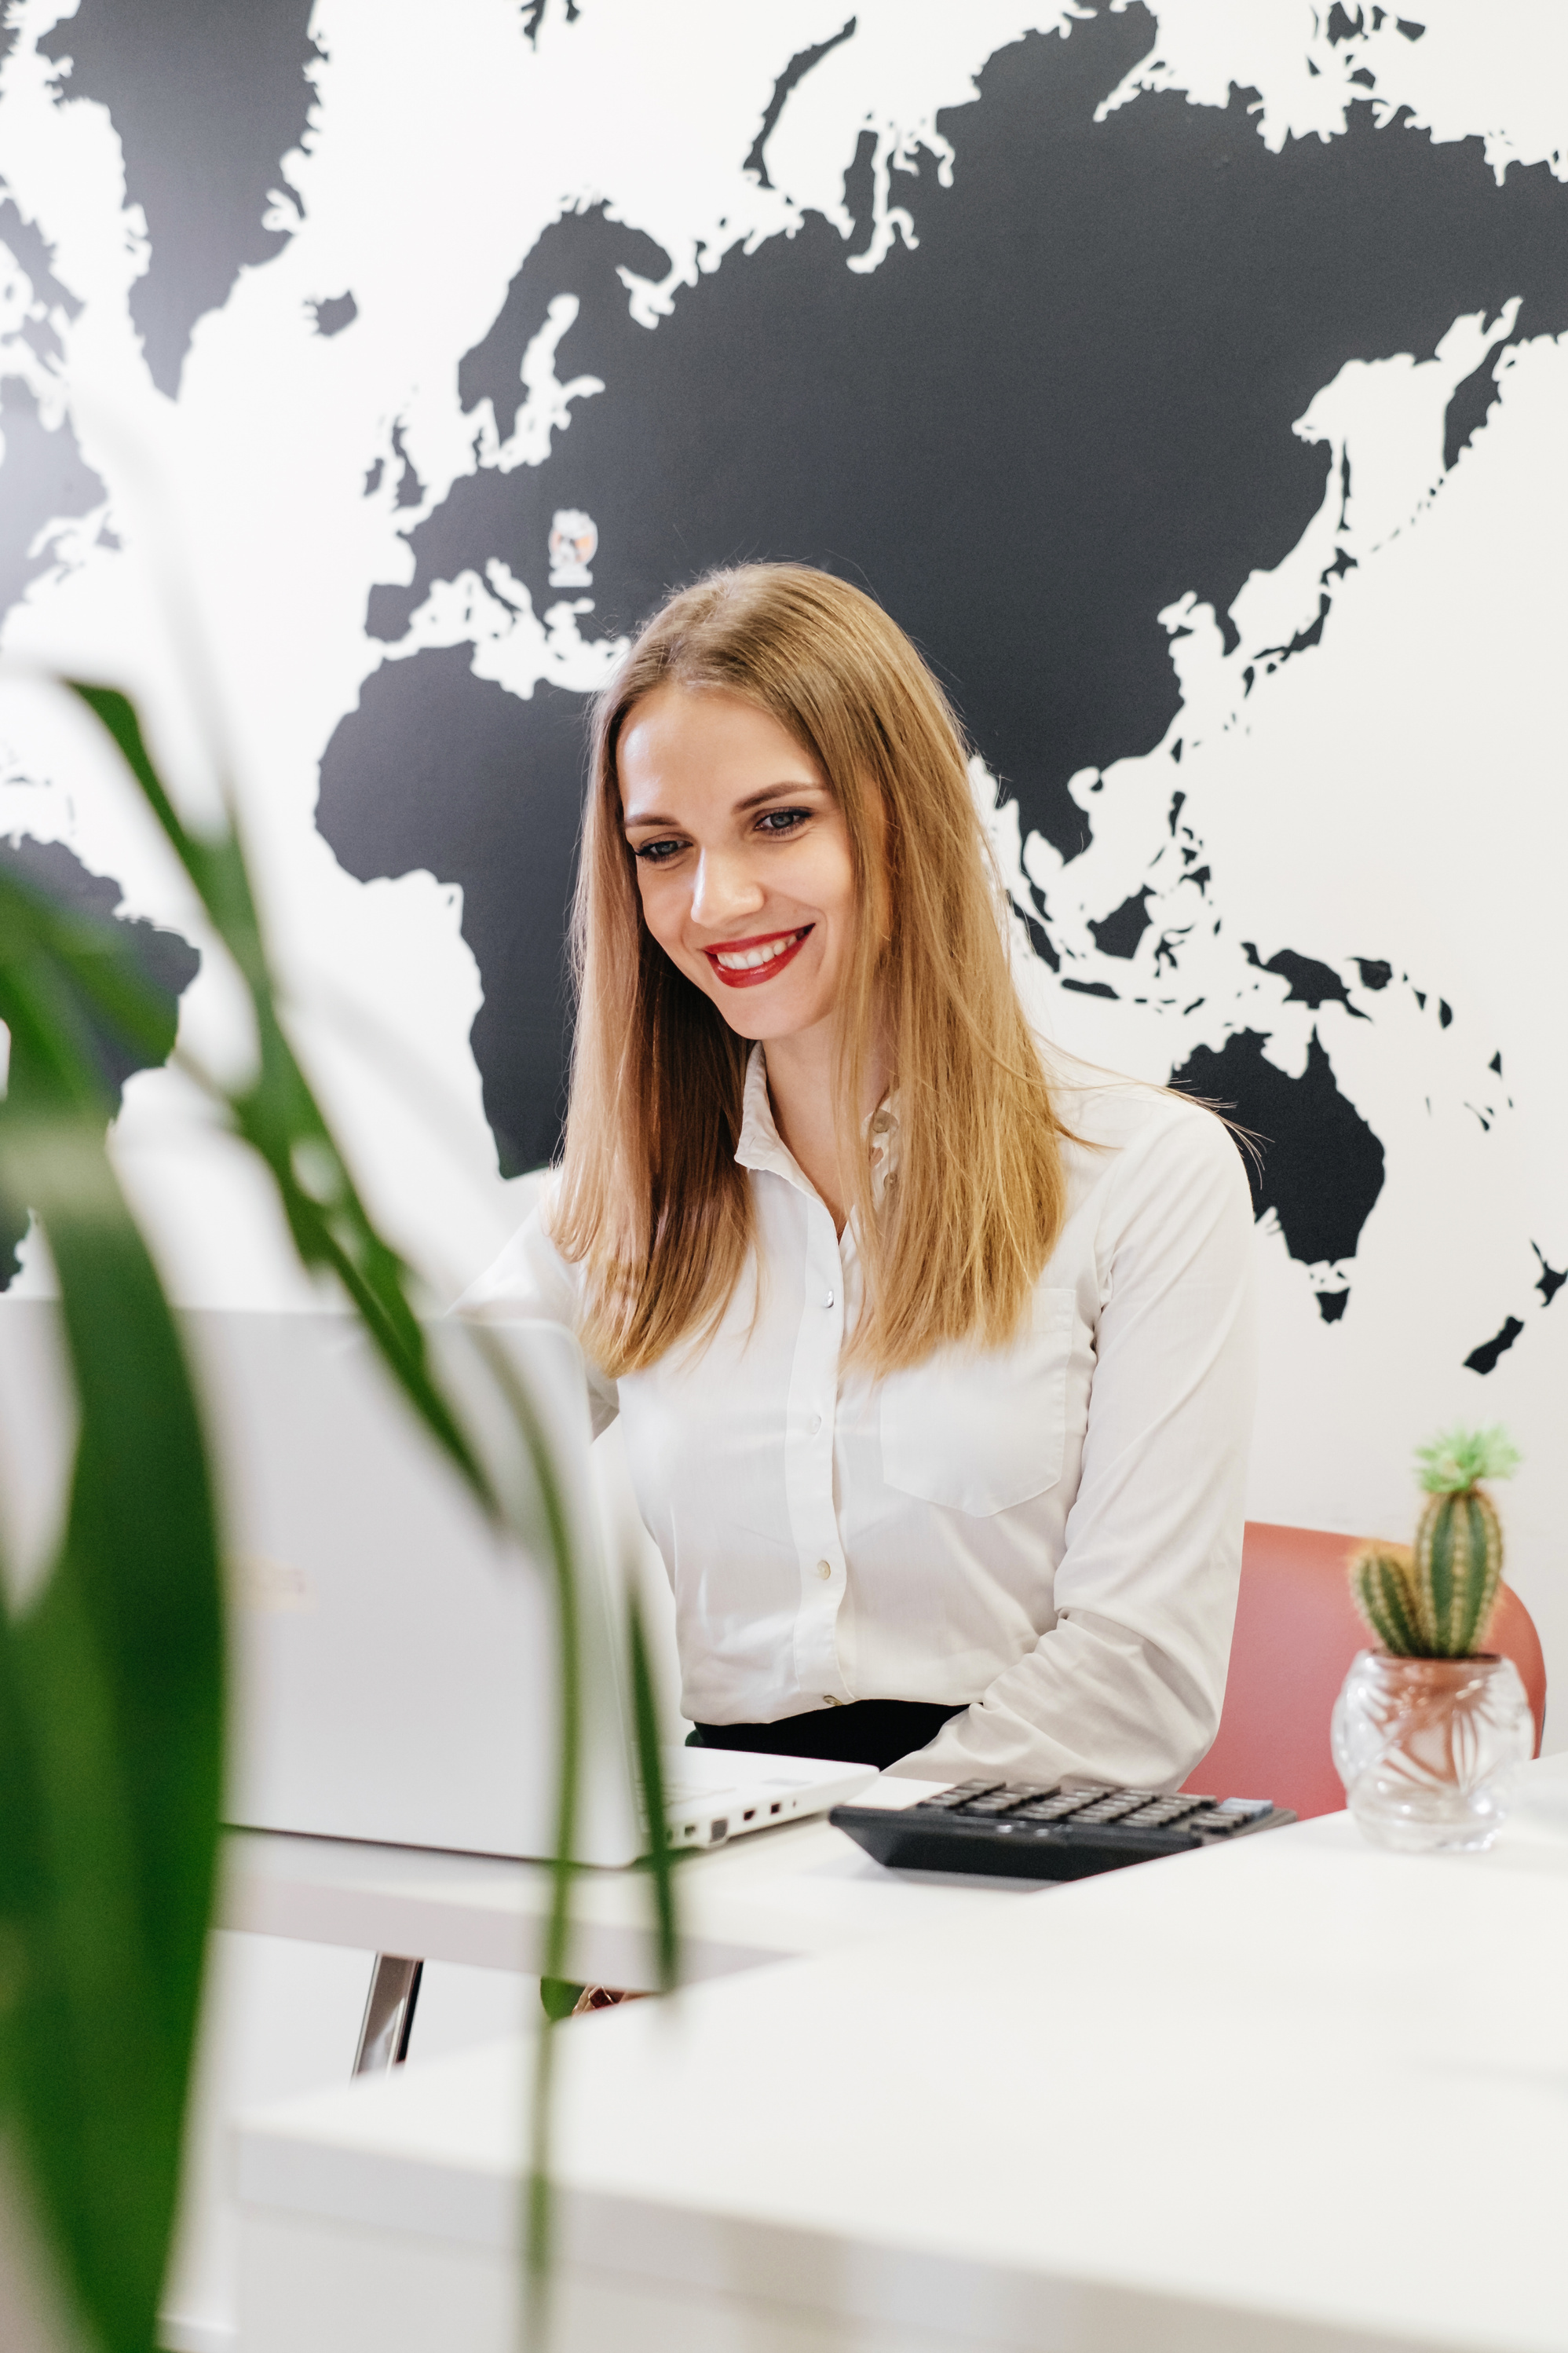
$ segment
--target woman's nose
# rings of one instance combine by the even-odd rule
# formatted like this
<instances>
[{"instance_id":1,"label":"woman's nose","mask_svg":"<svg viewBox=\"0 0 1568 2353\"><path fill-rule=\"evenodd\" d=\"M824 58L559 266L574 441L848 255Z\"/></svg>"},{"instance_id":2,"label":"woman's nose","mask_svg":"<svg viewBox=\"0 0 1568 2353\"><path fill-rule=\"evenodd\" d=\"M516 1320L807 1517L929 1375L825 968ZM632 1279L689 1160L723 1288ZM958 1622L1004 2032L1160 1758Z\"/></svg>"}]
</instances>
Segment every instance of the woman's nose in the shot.
<instances>
[{"instance_id":1,"label":"woman's nose","mask_svg":"<svg viewBox=\"0 0 1568 2353\"><path fill-rule=\"evenodd\" d=\"M766 891L749 871L744 859L716 853L704 853L699 860L691 908L691 921L705 930L721 930L755 913L765 903Z\"/></svg>"}]
</instances>

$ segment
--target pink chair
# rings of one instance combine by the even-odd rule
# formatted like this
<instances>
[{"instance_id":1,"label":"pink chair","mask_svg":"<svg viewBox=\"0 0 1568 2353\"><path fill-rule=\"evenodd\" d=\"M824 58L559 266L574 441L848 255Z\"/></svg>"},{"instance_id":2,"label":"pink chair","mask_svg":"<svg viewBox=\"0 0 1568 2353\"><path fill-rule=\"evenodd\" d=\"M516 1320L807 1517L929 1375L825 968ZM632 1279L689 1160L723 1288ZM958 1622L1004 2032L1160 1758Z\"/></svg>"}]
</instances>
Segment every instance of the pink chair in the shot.
<instances>
[{"instance_id":1,"label":"pink chair","mask_svg":"<svg viewBox=\"0 0 1568 2353\"><path fill-rule=\"evenodd\" d=\"M1351 1599L1345 1564L1356 1539L1330 1532L1250 1522L1246 1527L1238 1607L1221 1722L1215 1744L1184 1787L1208 1794L1267 1797L1305 1819L1342 1809L1345 1796L1331 1756L1329 1732L1333 1704L1354 1654L1372 1641ZM1546 1675L1540 1641L1525 1604L1505 1585L1488 1638L1488 1648L1513 1659L1534 1716L1538 1755L1545 1714Z\"/></svg>"}]
</instances>

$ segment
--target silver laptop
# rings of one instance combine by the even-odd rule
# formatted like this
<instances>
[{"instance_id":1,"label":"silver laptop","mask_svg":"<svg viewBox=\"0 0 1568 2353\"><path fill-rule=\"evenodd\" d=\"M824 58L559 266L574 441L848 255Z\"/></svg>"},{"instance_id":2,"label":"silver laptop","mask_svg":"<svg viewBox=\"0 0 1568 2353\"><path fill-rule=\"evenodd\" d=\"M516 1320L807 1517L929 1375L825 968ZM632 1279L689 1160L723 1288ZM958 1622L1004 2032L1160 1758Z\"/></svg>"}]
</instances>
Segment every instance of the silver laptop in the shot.
<instances>
[{"instance_id":1,"label":"silver laptop","mask_svg":"<svg viewBox=\"0 0 1568 2353\"><path fill-rule=\"evenodd\" d=\"M581 1358L571 1335L549 1324L438 1324L427 1335L441 1374L463 1410L494 1480L510 1494L524 1541L499 1538L395 1391L355 1320L342 1314L204 1310L181 1314L217 1453L233 1599L232 1732L226 1818L237 1826L522 1858L548 1857L554 1846L558 1696L549 1557L489 1352L502 1351L506 1378L524 1383L549 1430L578 1564L585 1726L577 1860L609 1866L633 1862L649 1842L637 1801L623 1591L605 1538ZM678 1846L707 1845L825 1810L867 1786L868 1768L809 1759L677 1746L664 1751L668 1833ZM68 1444L53 1305L0 1298L0 1481L26 1552L42 1556L45 1484Z\"/></svg>"}]
</instances>

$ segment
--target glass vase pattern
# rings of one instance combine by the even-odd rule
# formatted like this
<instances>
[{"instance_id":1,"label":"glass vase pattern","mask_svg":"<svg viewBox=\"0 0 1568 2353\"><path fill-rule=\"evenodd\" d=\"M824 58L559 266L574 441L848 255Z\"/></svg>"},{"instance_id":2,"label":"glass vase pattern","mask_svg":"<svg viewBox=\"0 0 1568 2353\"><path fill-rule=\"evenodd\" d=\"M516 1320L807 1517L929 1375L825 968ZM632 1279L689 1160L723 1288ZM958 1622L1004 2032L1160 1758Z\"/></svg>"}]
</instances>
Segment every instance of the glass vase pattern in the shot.
<instances>
[{"instance_id":1,"label":"glass vase pattern","mask_svg":"<svg viewBox=\"0 0 1568 2353\"><path fill-rule=\"evenodd\" d=\"M1534 1753L1534 1727L1527 1696L1512 1661L1491 1655L1456 1660L1404 1658L1365 1650L1356 1656L1336 1704L1330 1730L1333 1757L1357 1825L1373 1842L1401 1851L1477 1850L1489 1846L1507 1812L1518 1768Z\"/></svg>"}]
</instances>

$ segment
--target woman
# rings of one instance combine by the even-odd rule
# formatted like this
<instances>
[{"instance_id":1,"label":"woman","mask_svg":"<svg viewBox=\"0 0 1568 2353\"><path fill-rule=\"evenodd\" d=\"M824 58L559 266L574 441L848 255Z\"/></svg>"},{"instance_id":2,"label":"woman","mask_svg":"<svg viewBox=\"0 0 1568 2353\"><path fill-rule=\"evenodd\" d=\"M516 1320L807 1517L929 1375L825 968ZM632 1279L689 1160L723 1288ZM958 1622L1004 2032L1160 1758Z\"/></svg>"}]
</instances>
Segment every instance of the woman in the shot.
<instances>
[{"instance_id":1,"label":"woman","mask_svg":"<svg viewBox=\"0 0 1568 2353\"><path fill-rule=\"evenodd\" d=\"M1238 1570L1251 1381L1249 1194L1235 1144L1211 1113L1152 1087L1048 1071L1014 989L1001 905L952 712L910 642L867 596L804 566L753 565L715 575L672 597L643 631L599 701L574 924L578 1008L564 1162L537 1213L465 1303L571 1323L584 1342L598 1427L621 1413L637 1497L674 1587L686 1711L709 1744L856 1759L939 1780L979 1772L1050 1783L1069 1771L1147 1788L1180 1782L1212 1742L1223 1694Z\"/></svg>"}]
</instances>

